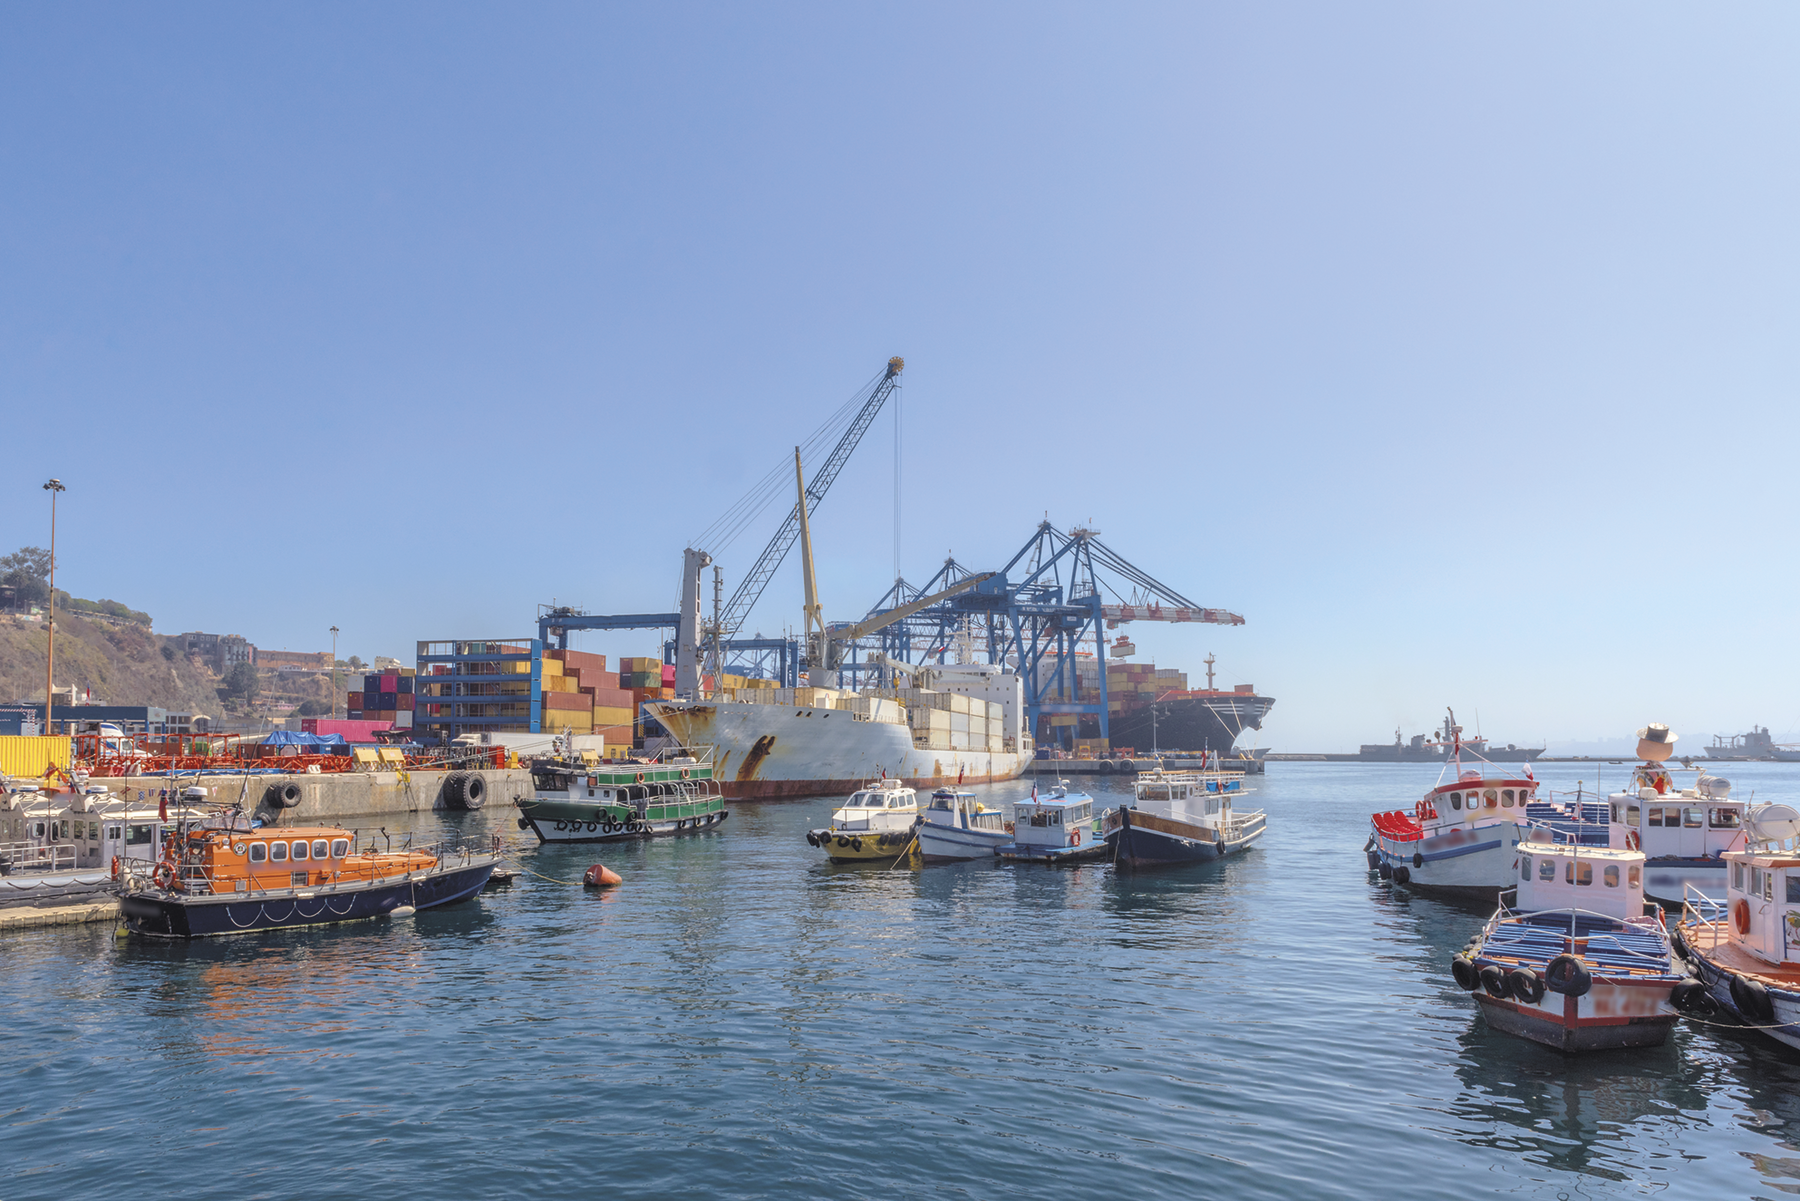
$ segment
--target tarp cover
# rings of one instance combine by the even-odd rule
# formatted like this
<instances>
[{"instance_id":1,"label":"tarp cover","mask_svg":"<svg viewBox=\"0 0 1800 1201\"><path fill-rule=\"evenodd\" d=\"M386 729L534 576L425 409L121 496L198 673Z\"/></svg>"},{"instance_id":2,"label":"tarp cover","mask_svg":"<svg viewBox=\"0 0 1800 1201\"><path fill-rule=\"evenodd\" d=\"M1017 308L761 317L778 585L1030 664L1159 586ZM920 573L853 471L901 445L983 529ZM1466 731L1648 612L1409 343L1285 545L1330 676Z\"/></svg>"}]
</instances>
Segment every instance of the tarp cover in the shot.
<instances>
[{"instance_id":1,"label":"tarp cover","mask_svg":"<svg viewBox=\"0 0 1800 1201\"><path fill-rule=\"evenodd\" d=\"M321 735L309 733L299 733L284 730L271 733L262 740L262 746L294 746L316 754L347 754L348 744L341 734Z\"/></svg>"}]
</instances>

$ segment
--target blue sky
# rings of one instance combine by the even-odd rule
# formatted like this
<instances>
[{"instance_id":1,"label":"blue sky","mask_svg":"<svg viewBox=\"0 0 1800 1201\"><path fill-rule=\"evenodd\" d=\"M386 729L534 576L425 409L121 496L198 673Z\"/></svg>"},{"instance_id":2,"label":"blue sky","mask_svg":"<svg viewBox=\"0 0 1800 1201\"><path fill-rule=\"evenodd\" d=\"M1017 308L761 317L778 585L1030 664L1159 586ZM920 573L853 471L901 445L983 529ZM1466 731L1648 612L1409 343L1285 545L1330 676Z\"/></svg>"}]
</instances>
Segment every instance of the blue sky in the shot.
<instances>
[{"instance_id":1,"label":"blue sky","mask_svg":"<svg viewBox=\"0 0 1800 1201\"><path fill-rule=\"evenodd\" d=\"M551 597L607 612L669 606L684 545L894 354L904 355L902 563L918 581L950 551L969 566L999 565L1042 520L1097 525L1112 545L1196 600L1244 613L1242 629L1133 627L1141 653L1196 673L1211 650L1223 676L1279 698L1264 743L1326 750L1428 728L1448 703L1503 740L1608 738L1659 717L1694 742L1759 723L1798 741L1793 555L1800 16L1789 6L1543 5L800 6L63 5L0 10L0 390L12 466L0 514L4 547L46 540L42 476L62 477L59 585L151 611L159 629L239 631L261 645L316 650L338 624L344 653L410 655L415 638L522 634ZM828 617L858 616L892 578L894 425L881 421L821 509L814 528ZM799 579L790 563L752 618L766 631L799 621ZM747 567L767 527L725 553L728 584ZM653 638L620 636L589 649L649 654Z\"/></svg>"}]
</instances>

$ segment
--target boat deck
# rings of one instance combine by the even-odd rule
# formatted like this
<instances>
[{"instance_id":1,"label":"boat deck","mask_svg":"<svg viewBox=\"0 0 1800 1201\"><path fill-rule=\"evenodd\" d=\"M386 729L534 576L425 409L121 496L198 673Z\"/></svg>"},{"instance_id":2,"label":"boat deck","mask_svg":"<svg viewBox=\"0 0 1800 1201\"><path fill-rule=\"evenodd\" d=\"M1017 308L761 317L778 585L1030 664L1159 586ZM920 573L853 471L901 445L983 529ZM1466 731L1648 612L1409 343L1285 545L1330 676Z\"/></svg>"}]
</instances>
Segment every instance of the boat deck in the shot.
<instances>
[{"instance_id":1,"label":"boat deck","mask_svg":"<svg viewBox=\"0 0 1800 1201\"><path fill-rule=\"evenodd\" d=\"M1503 921L1481 944L1477 955L1484 960L1521 966L1541 967L1565 952L1577 956L1591 972L1610 978L1635 977L1666 978L1674 974L1666 944L1654 932L1634 930L1614 930L1588 922L1577 922L1574 939L1570 938L1567 922L1545 923L1526 919Z\"/></svg>"},{"instance_id":2,"label":"boat deck","mask_svg":"<svg viewBox=\"0 0 1800 1201\"><path fill-rule=\"evenodd\" d=\"M1800 965L1775 965L1755 957L1731 942L1729 932L1722 924L1710 925L1684 922L1681 929L1691 949L1727 971L1760 979L1768 986L1800 992Z\"/></svg>"}]
</instances>

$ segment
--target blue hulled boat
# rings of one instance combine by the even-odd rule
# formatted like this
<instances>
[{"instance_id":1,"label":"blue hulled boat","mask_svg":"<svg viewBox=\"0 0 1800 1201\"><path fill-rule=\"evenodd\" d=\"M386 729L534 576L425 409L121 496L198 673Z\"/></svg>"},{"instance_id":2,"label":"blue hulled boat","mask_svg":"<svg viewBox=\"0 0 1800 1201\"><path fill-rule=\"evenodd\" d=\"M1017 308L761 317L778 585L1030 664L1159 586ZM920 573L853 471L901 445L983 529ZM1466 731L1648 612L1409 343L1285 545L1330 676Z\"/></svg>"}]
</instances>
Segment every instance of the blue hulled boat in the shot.
<instances>
[{"instance_id":1,"label":"blue hulled boat","mask_svg":"<svg viewBox=\"0 0 1800 1201\"><path fill-rule=\"evenodd\" d=\"M1156 867L1214 860L1246 849L1264 832L1266 821L1262 811L1234 811L1233 798L1243 792L1243 773L1215 772L1168 772L1160 769L1139 775L1132 804L1107 812L1103 824L1103 837L1116 863L1131 867Z\"/></svg>"}]
</instances>

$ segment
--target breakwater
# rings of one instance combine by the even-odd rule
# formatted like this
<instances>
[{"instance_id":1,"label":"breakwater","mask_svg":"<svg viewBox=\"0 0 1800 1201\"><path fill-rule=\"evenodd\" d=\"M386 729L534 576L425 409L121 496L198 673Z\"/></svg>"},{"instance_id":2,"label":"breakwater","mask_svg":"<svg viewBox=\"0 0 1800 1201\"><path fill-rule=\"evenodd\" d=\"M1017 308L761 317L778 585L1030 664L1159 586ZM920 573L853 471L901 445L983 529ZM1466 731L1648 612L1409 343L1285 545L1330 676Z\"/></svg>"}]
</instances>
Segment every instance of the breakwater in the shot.
<instances>
[{"instance_id":1,"label":"breakwater","mask_svg":"<svg viewBox=\"0 0 1800 1201\"><path fill-rule=\"evenodd\" d=\"M246 813L262 807L263 817L275 815L264 799L275 784L292 782L300 792L298 803L279 811L281 824L315 821L332 821L347 817L410 814L457 807L444 791L451 772L439 770L324 773L197 775L170 777L127 777L97 781L112 791L128 791L133 804L142 799L153 801L161 790L196 785L208 788L211 801L241 801ZM523 769L486 769L465 774L481 777L485 787L484 806L510 810L513 797L532 795L531 773Z\"/></svg>"}]
</instances>

